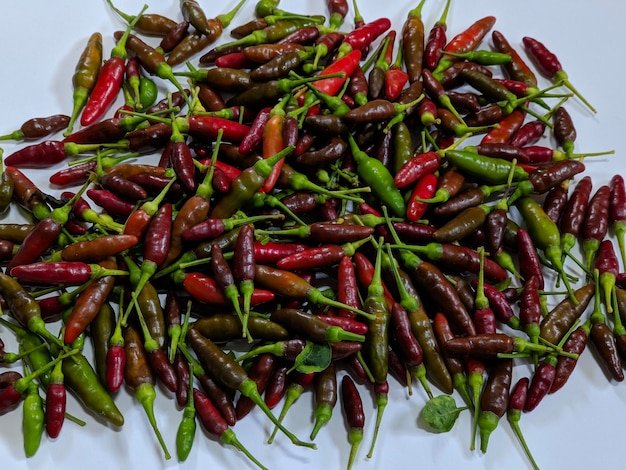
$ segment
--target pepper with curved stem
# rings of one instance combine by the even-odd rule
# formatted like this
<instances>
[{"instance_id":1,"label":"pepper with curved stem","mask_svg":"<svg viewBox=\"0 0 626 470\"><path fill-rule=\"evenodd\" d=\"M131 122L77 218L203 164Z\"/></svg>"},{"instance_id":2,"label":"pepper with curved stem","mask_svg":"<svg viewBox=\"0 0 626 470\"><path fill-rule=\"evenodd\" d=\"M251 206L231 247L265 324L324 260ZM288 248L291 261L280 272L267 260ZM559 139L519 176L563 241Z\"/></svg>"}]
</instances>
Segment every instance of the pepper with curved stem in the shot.
<instances>
[{"instance_id":1,"label":"pepper with curved stem","mask_svg":"<svg viewBox=\"0 0 626 470\"><path fill-rule=\"evenodd\" d=\"M570 82L567 72L563 69L561 64L557 57L541 42L531 37L526 36L521 39L531 58L542 73L553 81L562 83L574 93L592 112L596 113L596 109L590 104Z\"/></svg>"}]
</instances>

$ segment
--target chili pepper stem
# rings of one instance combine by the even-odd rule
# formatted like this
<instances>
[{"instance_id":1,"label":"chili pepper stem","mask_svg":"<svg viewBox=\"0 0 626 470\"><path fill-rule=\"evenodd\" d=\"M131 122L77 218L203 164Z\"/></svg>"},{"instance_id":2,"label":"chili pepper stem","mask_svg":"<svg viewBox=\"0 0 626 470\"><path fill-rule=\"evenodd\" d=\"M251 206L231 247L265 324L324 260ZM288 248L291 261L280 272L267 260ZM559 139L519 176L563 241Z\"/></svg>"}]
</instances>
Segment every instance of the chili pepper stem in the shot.
<instances>
[{"instance_id":1,"label":"chili pepper stem","mask_svg":"<svg viewBox=\"0 0 626 470\"><path fill-rule=\"evenodd\" d=\"M256 465L261 469L266 470L268 469L258 461L250 452L247 448L243 446L239 440L232 429L228 429L220 436L220 440L226 444L231 445L236 448L243 453Z\"/></svg>"},{"instance_id":2,"label":"chili pepper stem","mask_svg":"<svg viewBox=\"0 0 626 470\"><path fill-rule=\"evenodd\" d=\"M376 396L377 413L376 418L374 432L369 450L367 456L368 458L372 458L379 431L380 425L381 424L384 411L388 403L388 397L387 393L378 393Z\"/></svg>"},{"instance_id":3,"label":"chili pepper stem","mask_svg":"<svg viewBox=\"0 0 626 470\"><path fill-rule=\"evenodd\" d=\"M159 430L156 422L156 418L154 412L154 402L156 398L156 393L154 387L148 383L142 383L137 389L135 393L137 399L143 407L159 443L164 453L165 459L169 460L171 457L160 431Z\"/></svg>"},{"instance_id":4,"label":"chili pepper stem","mask_svg":"<svg viewBox=\"0 0 626 470\"><path fill-rule=\"evenodd\" d=\"M255 403L263 412L275 425L282 432L296 445L313 449L317 448L316 443L308 443L300 440L282 425L281 421L274 416L269 408L265 403L259 393L256 384L253 380L248 378L240 385L239 389L242 394L252 399Z\"/></svg>"},{"instance_id":5,"label":"chili pepper stem","mask_svg":"<svg viewBox=\"0 0 626 470\"><path fill-rule=\"evenodd\" d=\"M507 419L514 433L518 439L523 450L530 462L534 470L539 470L539 467L536 462L530 450L524 437L518 422L521 415L521 410L510 410L507 414Z\"/></svg>"}]
</instances>

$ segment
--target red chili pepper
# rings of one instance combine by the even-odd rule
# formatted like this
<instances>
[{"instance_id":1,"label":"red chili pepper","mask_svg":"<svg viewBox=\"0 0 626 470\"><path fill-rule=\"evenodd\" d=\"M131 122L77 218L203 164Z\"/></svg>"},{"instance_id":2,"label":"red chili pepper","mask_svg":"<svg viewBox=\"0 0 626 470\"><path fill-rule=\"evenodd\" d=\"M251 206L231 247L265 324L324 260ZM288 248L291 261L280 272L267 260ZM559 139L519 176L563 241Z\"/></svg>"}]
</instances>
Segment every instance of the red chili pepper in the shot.
<instances>
[{"instance_id":1,"label":"red chili pepper","mask_svg":"<svg viewBox=\"0 0 626 470\"><path fill-rule=\"evenodd\" d=\"M437 170L441 163L441 155L436 152L425 152L417 155L403 165L394 177L394 182L397 188L402 188L412 184L424 176Z\"/></svg>"},{"instance_id":2,"label":"red chili pepper","mask_svg":"<svg viewBox=\"0 0 626 470\"><path fill-rule=\"evenodd\" d=\"M222 290L214 279L201 273L188 273L185 277L183 283L183 288L196 300L212 305L217 305L226 306L231 305L230 299L226 298ZM260 289L255 289L251 299L251 305L253 306L272 301L275 295L271 291Z\"/></svg>"},{"instance_id":3,"label":"red chili pepper","mask_svg":"<svg viewBox=\"0 0 626 470\"><path fill-rule=\"evenodd\" d=\"M64 384L64 375L62 369L62 362L59 362L54 368L50 376L50 382L46 390L45 419L45 426L48 436L53 439L59 436L61 430L65 419L66 401L66 388Z\"/></svg>"},{"instance_id":4,"label":"red chili pepper","mask_svg":"<svg viewBox=\"0 0 626 470\"><path fill-rule=\"evenodd\" d=\"M456 54L468 52L476 48L480 42L491 29L495 23L496 18L492 16L487 16L476 21L465 30L452 38L444 48L444 52L451 52ZM436 75L442 72L459 59L450 56L443 56L440 60L433 72Z\"/></svg>"},{"instance_id":5,"label":"red chili pepper","mask_svg":"<svg viewBox=\"0 0 626 470\"><path fill-rule=\"evenodd\" d=\"M326 244L319 247L310 248L283 258L276 263L276 266L282 269L293 270L313 269L338 264L344 256L353 256L358 247L370 240L366 238L356 242L349 242L342 245Z\"/></svg>"},{"instance_id":6,"label":"red chili pepper","mask_svg":"<svg viewBox=\"0 0 626 470\"><path fill-rule=\"evenodd\" d=\"M375 40L391 27L391 21L387 18L379 18L349 32L344 38L343 43L339 46L338 55L340 57L344 57L357 50L360 52L369 46Z\"/></svg>"},{"instance_id":7,"label":"red chili pepper","mask_svg":"<svg viewBox=\"0 0 626 470\"><path fill-rule=\"evenodd\" d=\"M333 96L337 95L337 94L345 82L352 74L359 64L361 57L361 50L354 50L333 62L318 74L321 77L341 72L345 74L345 77L328 78L312 82L312 85L320 91L326 94Z\"/></svg>"},{"instance_id":8,"label":"red chili pepper","mask_svg":"<svg viewBox=\"0 0 626 470\"><path fill-rule=\"evenodd\" d=\"M128 27L111 52L111 57L102 65L95 84L83 109L80 122L82 126L88 126L96 122L108 109L112 104L121 89L125 71L125 64L127 56L126 46L126 42L134 25L136 24L146 7L144 7L140 13L133 18Z\"/></svg>"},{"instance_id":9,"label":"red chili pepper","mask_svg":"<svg viewBox=\"0 0 626 470\"><path fill-rule=\"evenodd\" d=\"M411 196L407 205L407 211L406 218L412 222L418 222L424 215L429 207L429 203L421 201L424 199L430 199L436 194L438 179L434 173L429 173L418 180L411 194Z\"/></svg>"},{"instance_id":10,"label":"red chili pepper","mask_svg":"<svg viewBox=\"0 0 626 470\"><path fill-rule=\"evenodd\" d=\"M499 122L497 127L489 131L481 140L481 144L492 143L508 143L516 132L521 128L524 122L526 114L522 109L516 108L515 110L506 116Z\"/></svg>"}]
</instances>

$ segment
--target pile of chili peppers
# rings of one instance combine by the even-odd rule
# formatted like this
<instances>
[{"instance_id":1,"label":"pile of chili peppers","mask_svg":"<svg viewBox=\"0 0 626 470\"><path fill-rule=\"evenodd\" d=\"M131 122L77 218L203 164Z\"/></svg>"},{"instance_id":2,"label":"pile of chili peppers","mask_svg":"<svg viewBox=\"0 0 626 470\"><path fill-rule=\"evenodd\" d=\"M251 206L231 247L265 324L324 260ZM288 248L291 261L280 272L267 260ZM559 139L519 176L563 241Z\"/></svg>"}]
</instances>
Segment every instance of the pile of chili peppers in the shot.
<instances>
[{"instance_id":1,"label":"pile of chili peppers","mask_svg":"<svg viewBox=\"0 0 626 470\"><path fill-rule=\"evenodd\" d=\"M232 428L256 407L269 426L268 441L287 438L297 446L312 448L327 422L344 417L350 451L344 466L372 456L392 387L403 387L411 398L411 409L438 432L450 430L460 412L472 414L469 447L486 453L490 436L506 416L532 468L539 468L520 431L519 420L565 384L588 347L611 381L623 382L626 353L626 278L622 272L626 226L626 188L620 174L596 189L584 170L592 156L610 154L611 149L578 150L576 128L567 108L574 102L591 114L597 111L575 87L549 46L532 37L506 38L493 16L483 16L458 32L447 31L448 2L430 31L422 19L423 0L407 12L405 23L392 25L388 18L363 18L355 1L320 1L320 16L282 10L278 0L257 1L254 18L237 18L243 0L212 20L198 1L180 1L180 18L168 18L144 8L125 13L106 0L122 24L109 55L103 48L104 31L92 34L75 66L73 111L16 124L2 139L22 142L13 153L5 154L0 182L0 210L25 213L28 223L0 223L2 338L12 337L20 350L0 356L10 367L0 373L0 415L22 408L25 456L34 456L44 436L61 439L65 421L84 422L65 412L70 393L98 420L117 428L125 423L116 401L123 386L140 402L165 459L185 460L192 454L198 421L207 433L236 448L255 466L266 468L240 441ZM311 435L298 437L283 424L291 406L306 392L312 396ZM154 403L163 395L179 413L174 452L169 449ZM49 188L36 187L31 172L49 171ZM374 396L375 421L365 423L369 398Z\"/></svg>"}]
</instances>

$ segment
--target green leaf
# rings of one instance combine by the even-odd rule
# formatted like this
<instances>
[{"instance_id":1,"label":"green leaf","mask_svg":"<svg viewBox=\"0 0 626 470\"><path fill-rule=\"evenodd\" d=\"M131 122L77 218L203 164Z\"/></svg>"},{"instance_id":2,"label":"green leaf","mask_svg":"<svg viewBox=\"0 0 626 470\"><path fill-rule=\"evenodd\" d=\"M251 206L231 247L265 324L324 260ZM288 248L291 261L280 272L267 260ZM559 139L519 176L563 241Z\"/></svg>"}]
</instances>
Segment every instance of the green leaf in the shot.
<instances>
[{"instance_id":1,"label":"green leaf","mask_svg":"<svg viewBox=\"0 0 626 470\"><path fill-rule=\"evenodd\" d=\"M292 369L294 369L301 373L306 373L319 372L326 369L330 365L332 358L332 350L329 344L319 344L308 341L303 351L297 356Z\"/></svg>"},{"instance_id":2,"label":"green leaf","mask_svg":"<svg viewBox=\"0 0 626 470\"><path fill-rule=\"evenodd\" d=\"M448 395L440 395L428 400L421 412L421 416L434 432L447 432L452 429L458 417L462 411L468 409L468 407L457 407L456 403L453 397Z\"/></svg>"}]
</instances>

